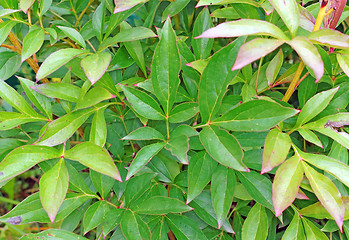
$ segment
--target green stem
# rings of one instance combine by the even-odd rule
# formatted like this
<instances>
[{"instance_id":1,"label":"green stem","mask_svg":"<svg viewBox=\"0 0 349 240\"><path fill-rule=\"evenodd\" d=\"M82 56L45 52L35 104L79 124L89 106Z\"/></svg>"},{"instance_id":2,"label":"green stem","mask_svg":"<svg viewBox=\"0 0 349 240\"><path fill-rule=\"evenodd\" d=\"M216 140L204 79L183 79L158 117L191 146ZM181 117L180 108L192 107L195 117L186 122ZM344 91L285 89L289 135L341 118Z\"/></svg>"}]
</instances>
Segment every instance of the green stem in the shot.
<instances>
[{"instance_id":1,"label":"green stem","mask_svg":"<svg viewBox=\"0 0 349 240\"><path fill-rule=\"evenodd\" d=\"M166 123L167 135L167 139L168 141L170 137L169 126L169 120L167 115L166 118Z\"/></svg>"}]
</instances>

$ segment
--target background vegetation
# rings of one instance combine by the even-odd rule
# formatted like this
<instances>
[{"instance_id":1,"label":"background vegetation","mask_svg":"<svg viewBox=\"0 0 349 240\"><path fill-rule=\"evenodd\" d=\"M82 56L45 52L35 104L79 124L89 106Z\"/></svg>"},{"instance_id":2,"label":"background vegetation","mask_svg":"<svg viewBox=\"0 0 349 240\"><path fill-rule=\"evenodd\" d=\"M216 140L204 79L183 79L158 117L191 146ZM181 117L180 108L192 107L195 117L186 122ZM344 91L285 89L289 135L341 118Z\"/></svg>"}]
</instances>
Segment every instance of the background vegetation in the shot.
<instances>
[{"instance_id":1,"label":"background vegetation","mask_svg":"<svg viewBox=\"0 0 349 240\"><path fill-rule=\"evenodd\" d=\"M0 188L0 238L5 239L196 239L349 239L349 175L348 158L349 48L348 25L345 20L349 13L344 1L319 2L315 1L275 0L178 0L174 1L144 0L1 0L0 5Z\"/></svg>"}]
</instances>

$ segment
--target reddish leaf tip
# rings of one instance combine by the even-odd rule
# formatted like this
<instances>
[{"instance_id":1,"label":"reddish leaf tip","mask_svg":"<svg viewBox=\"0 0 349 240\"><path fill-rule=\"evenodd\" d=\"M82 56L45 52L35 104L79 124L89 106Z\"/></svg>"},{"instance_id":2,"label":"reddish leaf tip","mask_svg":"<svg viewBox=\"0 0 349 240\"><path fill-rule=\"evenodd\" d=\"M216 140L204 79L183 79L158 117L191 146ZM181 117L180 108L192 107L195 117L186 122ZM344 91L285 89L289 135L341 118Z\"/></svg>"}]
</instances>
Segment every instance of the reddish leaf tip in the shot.
<instances>
[{"instance_id":1,"label":"reddish leaf tip","mask_svg":"<svg viewBox=\"0 0 349 240\"><path fill-rule=\"evenodd\" d=\"M49 216L49 218L52 224L53 222L54 224L55 217L56 216Z\"/></svg>"}]
</instances>

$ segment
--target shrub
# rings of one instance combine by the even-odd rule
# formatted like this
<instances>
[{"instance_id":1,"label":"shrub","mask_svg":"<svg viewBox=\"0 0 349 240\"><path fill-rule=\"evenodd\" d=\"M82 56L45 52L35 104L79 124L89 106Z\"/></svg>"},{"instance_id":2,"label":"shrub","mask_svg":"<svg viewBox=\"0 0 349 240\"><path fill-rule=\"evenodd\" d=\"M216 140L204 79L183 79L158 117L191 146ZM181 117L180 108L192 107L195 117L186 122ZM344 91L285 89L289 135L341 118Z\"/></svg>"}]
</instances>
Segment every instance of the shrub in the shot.
<instances>
[{"instance_id":1,"label":"shrub","mask_svg":"<svg viewBox=\"0 0 349 240\"><path fill-rule=\"evenodd\" d=\"M0 217L4 226L2 234L9 236L28 234L20 239L42 238L47 239L210 239L349 239L348 205L349 169L348 163L349 87L349 37L345 34L347 27L343 21L348 12L344 1L308 2L302 5L294 0L244 1L224 0L179 0L175 1L143 0L80 0L59 1L55 0L2 0L0 4L0 96L3 100L0 115L0 186L8 211L15 202L13 209ZM26 179L35 179L28 188L40 187L38 192L13 199L20 192L15 186L25 184ZM13 225L28 226L35 222L41 223L38 234Z\"/></svg>"}]
</instances>

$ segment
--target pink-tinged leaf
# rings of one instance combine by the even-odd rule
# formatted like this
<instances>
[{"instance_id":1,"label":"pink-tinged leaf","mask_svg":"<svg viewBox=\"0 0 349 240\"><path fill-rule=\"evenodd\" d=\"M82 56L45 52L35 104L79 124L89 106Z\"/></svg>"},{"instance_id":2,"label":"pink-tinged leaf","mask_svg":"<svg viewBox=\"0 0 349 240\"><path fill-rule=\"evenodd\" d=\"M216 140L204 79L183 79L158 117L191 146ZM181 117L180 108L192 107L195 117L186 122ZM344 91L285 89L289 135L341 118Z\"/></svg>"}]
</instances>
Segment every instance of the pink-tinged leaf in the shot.
<instances>
[{"instance_id":1,"label":"pink-tinged leaf","mask_svg":"<svg viewBox=\"0 0 349 240\"><path fill-rule=\"evenodd\" d=\"M111 56L109 53L105 52L101 52L99 53L95 53L86 57L85 58L81 60L81 66L83 69L87 77L90 81L92 85L101 78L107 69L109 65L111 60Z\"/></svg>"},{"instance_id":2,"label":"pink-tinged leaf","mask_svg":"<svg viewBox=\"0 0 349 240\"><path fill-rule=\"evenodd\" d=\"M21 10L26 14L27 14L28 9L32 6L35 1L36 0L20 0L20 5L19 5Z\"/></svg>"},{"instance_id":3,"label":"pink-tinged leaf","mask_svg":"<svg viewBox=\"0 0 349 240\"><path fill-rule=\"evenodd\" d=\"M299 188L297 195L296 193L296 198L299 199L305 200L309 200L309 199L305 193L300 189Z\"/></svg>"},{"instance_id":4,"label":"pink-tinged leaf","mask_svg":"<svg viewBox=\"0 0 349 240\"><path fill-rule=\"evenodd\" d=\"M231 37L235 37L247 35L264 35L271 36L277 38L281 40L287 40L289 39L280 28L271 23L265 21L249 19L242 19L240 20L222 23L215 27L209 29L196 38L208 38Z\"/></svg>"},{"instance_id":5,"label":"pink-tinged leaf","mask_svg":"<svg viewBox=\"0 0 349 240\"><path fill-rule=\"evenodd\" d=\"M309 40L302 36L297 36L287 43L297 52L297 53L301 58L305 64L307 66L311 69L312 69L316 77L316 82L320 80L324 73L324 65L320 55L317 49Z\"/></svg>"},{"instance_id":6,"label":"pink-tinged leaf","mask_svg":"<svg viewBox=\"0 0 349 240\"><path fill-rule=\"evenodd\" d=\"M43 146L27 145L25 146L21 146L13 150L8 154L5 157L0 163L0 182L3 182L9 180L14 177L26 171L41 162L49 159L60 158L60 153L57 149L49 147Z\"/></svg>"},{"instance_id":7,"label":"pink-tinged leaf","mask_svg":"<svg viewBox=\"0 0 349 240\"><path fill-rule=\"evenodd\" d=\"M68 159L77 161L93 170L115 179L122 182L119 172L113 160L107 151L103 148L91 142L84 142L77 145L70 149L65 152L64 156Z\"/></svg>"},{"instance_id":8,"label":"pink-tinged leaf","mask_svg":"<svg viewBox=\"0 0 349 240\"><path fill-rule=\"evenodd\" d=\"M338 48L342 48L346 49L349 48L349 36L338 31L331 29L322 29L311 33L308 37L309 40L314 43L317 43L331 47Z\"/></svg>"},{"instance_id":9,"label":"pink-tinged leaf","mask_svg":"<svg viewBox=\"0 0 349 240\"><path fill-rule=\"evenodd\" d=\"M299 213L300 214L303 216L305 216L320 219L324 219L324 218L333 220L333 217L331 216L320 202L317 202L313 204L301 209ZM343 196L342 199L345 209L344 221L349 219L349 197L347 196Z\"/></svg>"},{"instance_id":10,"label":"pink-tinged leaf","mask_svg":"<svg viewBox=\"0 0 349 240\"><path fill-rule=\"evenodd\" d=\"M63 157L59 162L55 165L41 177L39 184L40 186L40 196L41 202L51 221L53 223L60 207L64 200L68 189L69 183L69 176L68 171L65 165Z\"/></svg>"},{"instance_id":11,"label":"pink-tinged leaf","mask_svg":"<svg viewBox=\"0 0 349 240\"><path fill-rule=\"evenodd\" d=\"M138 4L147 2L149 0L114 0L115 6L114 14L120 12L126 11L126 10L130 9Z\"/></svg>"},{"instance_id":12,"label":"pink-tinged leaf","mask_svg":"<svg viewBox=\"0 0 349 240\"><path fill-rule=\"evenodd\" d=\"M318 168L323 170L331 174L341 181L344 184L349 187L349 166L346 164L338 160L324 155L314 154L302 152L299 151L300 156L307 162L313 165Z\"/></svg>"},{"instance_id":13,"label":"pink-tinged leaf","mask_svg":"<svg viewBox=\"0 0 349 240\"><path fill-rule=\"evenodd\" d=\"M61 49L49 55L41 65L36 75L36 78L38 81L42 79L55 71L74 58L88 53L88 51L79 49L69 48L65 48L67 49Z\"/></svg>"},{"instance_id":14,"label":"pink-tinged leaf","mask_svg":"<svg viewBox=\"0 0 349 240\"><path fill-rule=\"evenodd\" d=\"M343 71L348 77L349 75L349 55L347 54L336 54L337 60L339 65Z\"/></svg>"},{"instance_id":15,"label":"pink-tinged leaf","mask_svg":"<svg viewBox=\"0 0 349 240\"><path fill-rule=\"evenodd\" d=\"M277 217L282 214L283 211L290 206L296 197L299 189L299 186L303 178L303 168L301 164L300 165L300 160L298 156L293 156L280 166L277 171L274 180L272 189L273 191L273 203L275 211L275 216Z\"/></svg>"},{"instance_id":16,"label":"pink-tinged leaf","mask_svg":"<svg viewBox=\"0 0 349 240\"><path fill-rule=\"evenodd\" d=\"M263 153L263 161L262 165L261 174L268 172L278 165L282 163L286 158L288 154L289 150L291 146L291 140L288 134L281 132L277 129L272 129L268 134L266 138Z\"/></svg>"},{"instance_id":17,"label":"pink-tinged leaf","mask_svg":"<svg viewBox=\"0 0 349 240\"><path fill-rule=\"evenodd\" d=\"M297 0L290 0L284 1L286 0L269 0L269 1L273 6L280 16L287 27L290 31L293 36L295 36L299 25L299 12L298 5L296 1Z\"/></svg>"},{"instance_id":18,"label":"pink-tinged leaf","mask_svg":"<svg viewBox=\"0 0 349 240\"><path fill-rule=\"evenodd\" d=\"M310 183L311 186L315 194L321 203L332 217L333 217L337 224L340 230L342 231L343 220L345 211L344 205L342 201L340 193L333 182L327 177L321 174L315 170L303 161L302 161L305 174Z\"/></svg>"},{"instance_id":19,"label":"pink-tinged leaf","mask_svg":"<svg viewBox=\"0 0 349 240\"><path fill-rule=\"evenodd\" d=\"M285 42L274 39L256 38L242 45L238 53L235 63L232 68L233 71L241 68L259 59L260 58L265 56L283 44Z\"/></svg>"},{"instance_id":20,"label":"pink-tinged leaf","mask_svg":"<svg viewBox=\"0 0 349 240\"><path fill-rule=\"evenodd\" d=\"M301 6L298 6L299 8L300 13L299 18L299 26L306 30L310 32L312 32L312 31L314 27L314 23L315 25L316 20L312 14L305 8Z\"/></svg>"}]
</instances>

